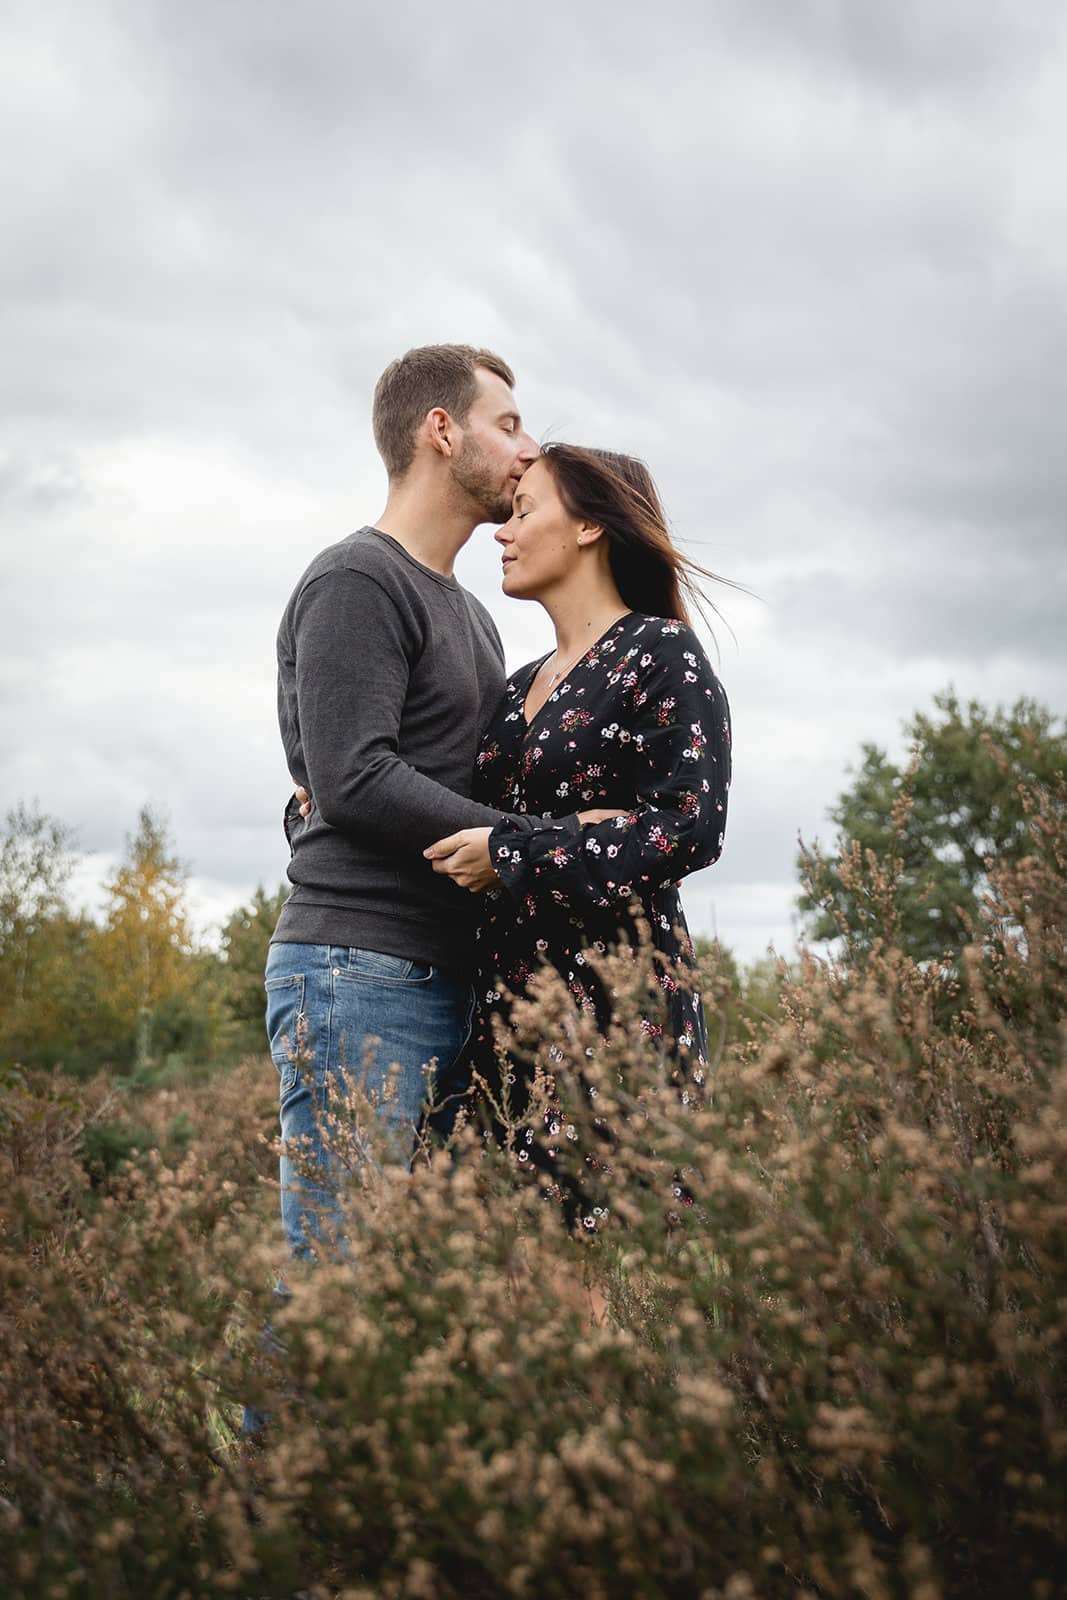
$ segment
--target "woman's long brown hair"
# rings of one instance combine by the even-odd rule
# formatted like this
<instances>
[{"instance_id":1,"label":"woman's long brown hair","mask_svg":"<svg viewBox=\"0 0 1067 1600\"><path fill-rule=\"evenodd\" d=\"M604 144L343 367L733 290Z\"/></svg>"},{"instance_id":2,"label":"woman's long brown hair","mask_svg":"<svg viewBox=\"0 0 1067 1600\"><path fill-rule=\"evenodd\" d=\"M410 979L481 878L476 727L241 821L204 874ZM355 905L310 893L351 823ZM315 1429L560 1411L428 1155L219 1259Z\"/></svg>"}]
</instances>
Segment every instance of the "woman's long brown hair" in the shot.
<instances>
[{"instance_id":1,"label":"woman's long brown hair","mask_svg":"<svg viewBox=\"0 0 1067 1600\"><path fill-rule=\"evenodd\" d=\"M655 483L646 465L636 458L603 450L558 443L545 445L540 458L551 472L563 504L571 516L602 526L608 545L611 570L622 599L631 610L690 623L690 604L707 620L705 607L714 605L703 592L699 580L722 581L715 573L694 563L673 545Z\"/></svg>"}]
</instances>

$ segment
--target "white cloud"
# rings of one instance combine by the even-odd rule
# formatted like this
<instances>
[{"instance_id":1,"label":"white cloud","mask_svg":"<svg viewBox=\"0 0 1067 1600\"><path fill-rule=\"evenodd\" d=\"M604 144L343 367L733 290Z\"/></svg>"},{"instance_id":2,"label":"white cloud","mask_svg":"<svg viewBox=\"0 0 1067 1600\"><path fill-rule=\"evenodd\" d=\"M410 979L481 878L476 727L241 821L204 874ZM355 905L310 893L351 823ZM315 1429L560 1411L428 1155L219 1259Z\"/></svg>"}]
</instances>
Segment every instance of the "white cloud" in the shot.
<instances>
[{"instance_id":1,"label":"white cloud","mask_svg":"<svg viewBox=\"0 0 1067 1600\"><path fill-rule=\"evenodd\" d=\"M573 10L551 0L528 23L462 0L446 14L411 0L374 19L346 5L37 2L13 7L0 74L0 169L4 173L0 513L7 600L0 691L4 803L31 797L80 828L83 847L113 861L145 800L165 806L203 913L280 879L286 858L276 819L286 784L273 718L273 635L290 588L314 551L379 513L385 482L369 436L369 396L380 367L407 345L451 337L497 345L518 369L522 407L535 431L636 451L653 465L678 532L698 559L756 589L764 603L724 592L721 671L735 711L736 774L725 858L687 891L695 922L749 955L789 939L796 831L817 832L863 739L899 744L900 721L947 684L993 703L1026 693L1067 705L1064 566L1067 206L1060 168L1067 123L1067 23L1056 4L851 7L815 0L780 6L671 0L623 28L605 0ZM483 528L461 558L460 575L497 610L512 665L550 647L538 609L499 598L495 546Z\"/></svg>"}]
</instances>

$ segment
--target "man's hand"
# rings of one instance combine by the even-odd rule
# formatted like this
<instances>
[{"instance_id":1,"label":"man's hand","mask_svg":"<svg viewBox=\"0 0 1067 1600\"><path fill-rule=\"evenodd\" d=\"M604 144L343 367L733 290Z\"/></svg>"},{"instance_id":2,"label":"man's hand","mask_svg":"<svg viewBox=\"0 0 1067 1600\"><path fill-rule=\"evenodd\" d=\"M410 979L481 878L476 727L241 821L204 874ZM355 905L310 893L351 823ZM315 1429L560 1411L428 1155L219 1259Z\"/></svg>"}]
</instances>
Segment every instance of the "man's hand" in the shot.
<instances>
[{"instance_id":1,"label":"man's hand","mask_svg":"<svg viewBox=\"0 0 1067 1600\"><path fill-rule=\"evenodd\" d=\"M462 830L435 843L424 851L425 858L431 861L434 872L452 877L458 885L476 894L499 886L500 881L491 863L489 844L491 829L484 827ZM580 824L593 824L629 815L628 811L617 809L594 809L576 814Z\"/></svg>"},{"instance_id":2,"label":"man's hand","mask_svg":"<svg viewBox=\"0 0 1067 1600\"><path fill-rule=\"evenodd\" d=\"M296 784L295 791L295 796L299 803L300 815L306 819L310 815L311 807L311 798L309 792L302 786Z\"/></svg>"},{"instance_id":3,"label":"man's hand","mask_svg":"<svg viewBox=\"0 0 1067 1600\"><path fill-rule=\"evenodd\" d=\"M480 893L499 886L499 879L491 864L489 848L490 828L482 827L462 830L433 844L423 852L425 858L431 861L435 873L449 876L461 887L473 893Z\"/></svg>"}]
</instances>

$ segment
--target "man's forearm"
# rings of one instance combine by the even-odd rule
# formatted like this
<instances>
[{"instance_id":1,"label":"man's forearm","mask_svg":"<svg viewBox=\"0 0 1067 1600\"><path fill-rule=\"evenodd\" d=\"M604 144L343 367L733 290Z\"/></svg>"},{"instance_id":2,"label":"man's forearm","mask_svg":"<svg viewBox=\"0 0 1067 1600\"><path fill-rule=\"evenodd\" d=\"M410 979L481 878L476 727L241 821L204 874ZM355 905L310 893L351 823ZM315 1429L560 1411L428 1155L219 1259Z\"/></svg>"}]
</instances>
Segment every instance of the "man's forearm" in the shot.
<instances>
[{"instance_id":1,"label":"man's forearm","mask_svg":"<svg viewBox=\"0 0 1067 1600\"><path fill-rule=\"evenodd\" d=\"M402 613L372 578L346 570L310 585L301 597L296 620L296 701L300 746L313 804L323 822L341 832L385 842L391 849L420 851L444 836L469 827L495 827L505 814L469 799L419 770L401 755L401 733L411 663L423 645L410 617ZM515 826L526 828L523 818L514 818Z\"/></svg>"},{"instance_id":2,"label":"man's forearm","mask_svg":"<svg viewBox=\"0 0 1067 1600\"><path fill-rule=\"evenodd\" d=\"M496 827L505 814L460 795L424 775L397 756L383 751L353 770L343 773L317 772L313 754L308 752L309 778L313 804L326 825L343 832L382 839L395 848L420 850L446 835L470 827Z\"/></svg>"}]
</instances>

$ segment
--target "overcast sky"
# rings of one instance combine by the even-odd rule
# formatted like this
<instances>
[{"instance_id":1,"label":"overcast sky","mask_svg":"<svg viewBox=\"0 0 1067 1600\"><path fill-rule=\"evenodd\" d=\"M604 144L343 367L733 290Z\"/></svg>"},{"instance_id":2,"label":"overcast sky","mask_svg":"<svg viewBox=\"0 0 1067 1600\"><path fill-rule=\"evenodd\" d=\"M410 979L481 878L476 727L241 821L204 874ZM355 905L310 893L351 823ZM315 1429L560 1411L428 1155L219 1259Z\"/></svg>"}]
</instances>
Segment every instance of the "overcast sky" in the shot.
<instances>
[{"instance_id":1,"label":"overcast sky","mask_svg":"<svg viewBox=\"0 0 1067 1600\"><path fill-rule=\"evenodd\" d=\"M515 366L523 415L534 433L642 454L655 473L679 538L695 556L762 597L721 591L720 667L735 719L735 777L725 855L686 890L693 931L713 931L745 957L793 946L796 834L830 833L825 817L865 739L900 750L900 721L949 684L992 705L1027 694L1066 708L1067 14L1058 0L667 0L634 10L600 0L526 6L270 0L0 0L0 167L3 177L0 493L4 594L1 804L30 799L74 826L89 861L82 888L114 862L145 801L165 810L203 925L284 872L287 855L276 820L289 789L274 716L274 633L288 593L313 553L380 513L386 482L370 436L369 401L380 368L410 345L447 339L493 346ZM550 647L540 608L500 598L492 530L481 528L460 559L460 577L493 607L513 666Z\"/></svg>"}]
</instances>

